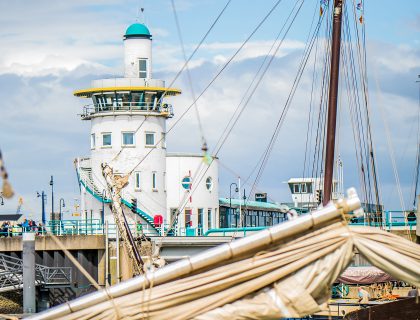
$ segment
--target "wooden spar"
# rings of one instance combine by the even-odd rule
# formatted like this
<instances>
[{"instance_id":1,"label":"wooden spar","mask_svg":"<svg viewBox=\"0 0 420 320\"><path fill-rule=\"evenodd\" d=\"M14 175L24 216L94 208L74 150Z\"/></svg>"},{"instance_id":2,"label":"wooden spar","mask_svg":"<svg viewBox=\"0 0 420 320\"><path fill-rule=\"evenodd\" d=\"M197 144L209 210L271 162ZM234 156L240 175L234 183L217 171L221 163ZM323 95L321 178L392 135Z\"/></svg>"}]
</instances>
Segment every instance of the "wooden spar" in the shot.
<instances>
[{"instance_id":1,"label":"wooden spar","mask_svg":"<svg viewBox=\"0 0 420 320\"><path fill-rule=\"evenodd\" d=\"M127 251L129 257L133 262L133 266L135 270L135 274L139 275L143 273L143 262L139 253L136 246L130 230L125 216L121 206L121 198L120 194L121 190L127 183L128 176L117 179L113 172L112 168L106 164L102 164L102 172L108 187L108 191L110 192L112 204L112 212L114 216L120 235L124 241L124 247Z\"/></svg>"},{"instance_id":2,"label":"wooden spar","mask_svg":"<svg viewBox=\"0 0 420 320\"><path fill-rule=\"evenodd\" d=\"M324 172L323 203L324 206L330 201L332 192L333 177L335 148L336 124L337 112L338 88L339 76L340 55L341 41L342 11L344 0L334 0L334 6L333 29L332 36L331 55L330 78L329 92L328 111L327 121L326 144L326 151Z\"/></svg>"}]
</instances>

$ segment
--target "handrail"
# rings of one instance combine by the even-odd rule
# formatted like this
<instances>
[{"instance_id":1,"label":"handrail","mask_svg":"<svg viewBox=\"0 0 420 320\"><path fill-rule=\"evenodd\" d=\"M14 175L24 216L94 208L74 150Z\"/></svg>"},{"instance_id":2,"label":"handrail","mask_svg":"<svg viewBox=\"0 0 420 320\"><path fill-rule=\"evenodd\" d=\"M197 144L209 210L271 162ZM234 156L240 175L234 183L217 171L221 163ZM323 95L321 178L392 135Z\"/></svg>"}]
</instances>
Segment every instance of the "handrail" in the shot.
<instances>
[{"instance_id":1,"label":"handrail","mask_svg":"<svg viewBox=\"0 0 420 320\"><path fill-rule=\"evenodd\" d=\"M239 233L243 232L245 237L247 231L248 232L254 232L263 230L268 228L268 226L262 226L260 227L251 227L231 228L221 228L215 229L217 228L209 229L204 235L204 236L208 236L209 234L222 233L224 237L226 233L230 232Z\"/></svg>"},{"instance_id":2,"label":"handrail","mask_svg":"<svg viewBox=\"0 0 420 320\"><path fill-rule=\"evenodd\" d=\"M142 112L156 112L160 114L166 114L170 117L174 116L172 104L163 103L145 102L134 102L116 101L112 101L114 102L109 102L85 105L83 108L83 112L82 117L87 117L97 113L116 112L126 111L135 112L141 111Z\"/></svg>"}]
</instances>

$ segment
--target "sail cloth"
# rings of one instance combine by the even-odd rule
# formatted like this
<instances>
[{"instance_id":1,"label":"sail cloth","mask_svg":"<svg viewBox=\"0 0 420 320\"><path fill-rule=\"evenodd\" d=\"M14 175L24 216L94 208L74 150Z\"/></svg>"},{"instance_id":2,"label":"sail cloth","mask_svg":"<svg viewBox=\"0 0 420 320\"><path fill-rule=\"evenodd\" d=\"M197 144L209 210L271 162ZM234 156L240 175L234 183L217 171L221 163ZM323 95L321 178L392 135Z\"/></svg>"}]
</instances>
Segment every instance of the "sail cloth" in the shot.
<instances>
[{"instance_id":1,"label":"sail cloth","mask_svg":"<svg viewBox=\"0 0 420 320\"><path fill-rule=\"evenodd\" d=\"M371 266L361 266L359 267L350 267L345 270L340 276L337 280L337 282L348 284L369 284L393 281L397 280L390 275L375 267Z\"/></svg>"},{"instance_id":2,"label":"sail cloth","mask_svg":"<svg viewBox=\"0 0 420 320\"><path fill-rule=\"evenodd\" d=\"M364 227L350 228L344 220L317 229L285 243L278 244L267 251L258 253L243 259L225 262L221 265L187 277L155 286L129 294L74 312L61 319L195 319L199 320L218 319L277 319L281 317L302 317L319 311L329 298L331 285L349 264L357 249L368 261L398 279L420 286L420 246L395 235L374 228Z\"/></svg>"}]
</instances>

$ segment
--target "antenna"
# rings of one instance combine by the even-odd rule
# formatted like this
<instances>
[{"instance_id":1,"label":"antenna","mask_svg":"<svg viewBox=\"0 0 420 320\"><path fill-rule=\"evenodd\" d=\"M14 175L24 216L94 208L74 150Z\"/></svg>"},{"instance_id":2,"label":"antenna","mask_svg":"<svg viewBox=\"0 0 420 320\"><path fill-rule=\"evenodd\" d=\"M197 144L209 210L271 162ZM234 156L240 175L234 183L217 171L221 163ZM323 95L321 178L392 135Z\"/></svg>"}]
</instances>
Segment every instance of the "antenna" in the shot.
<instances>
[{"instance_id":1,"label":"antenna","mask_svg":"<svg viewBox=\"0 0 420 320\"><path fill-rule=\"evenodd\" d=\"M139 2L139 6L137 14L136 21L144 24L144 8L142 4L142 1L140 0Z\"/></svg>"}]
</instances>

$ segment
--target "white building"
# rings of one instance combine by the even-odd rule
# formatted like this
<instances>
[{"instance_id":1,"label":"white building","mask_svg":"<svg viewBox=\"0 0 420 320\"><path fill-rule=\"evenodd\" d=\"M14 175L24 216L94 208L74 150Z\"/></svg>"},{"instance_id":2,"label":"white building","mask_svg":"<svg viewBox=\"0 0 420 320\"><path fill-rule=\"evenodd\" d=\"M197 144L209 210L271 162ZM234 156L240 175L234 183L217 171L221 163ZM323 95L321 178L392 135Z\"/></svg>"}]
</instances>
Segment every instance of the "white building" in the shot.
<instances>
[{"instance_id":1,"label":"white building","mask_svg":"<svg viewBox=\"0 0 420 320\"><path fill-rule=\"evenodd\" d=\"M197 228L194 232L198 235L212 228L218 226L219 217L218 180L218 161L215 157L209 166L203 160L203 155L175 153L171 153L166 156L167 178L168 183L167 204L168 210L167 215L169 223L177 225L177 230L181 230L181 235L188 228L192 226ZM176 221L175 220L178 210L182 210Z\"/></svg>"},{"instance_id":2,"label":"white building","mask_svg":"<svg viewBox=\"0 0 420 320\"><path fill-rule=\"evenodd\" d=\"M145 24L135 23L128 27L124 36L124 60L125 70L123 78L94 80L90 88L74 91L74 96L91 99L91 103L83 108L82 120L91 121L90 141L91 145L91 154L89 158L78 158L75 162L81 188L81 207L83 219L99 219L114 222L109 206L106 184L101 172L101 163L107 163L114 169L114 173L124 174L131 173L128 186L123 189L122 195L125 212L129 222L139 221L152 231L157 231L153 222L155 216L162 216L165 222L170 222L170 209L181 206L176 201L181 199L179 193L184 170L203 161L201 156L179 156L175 162L171 156L167 159L165 138L166 130L166 120L174 116L172 106L165 100L182 92L178 89L165 87L165 81L153 78L152 69L152 36ZM199 187L193 196L195 201L186 207L196 212L198 208L215 210L218 206L218 181L217 164L214 160L210 170L213 180L212 191L205 193ZM137 201L137 209L135 214L130 211L133 201ZM196 227L201 220L194 218L189 226ZM178 220L184 225L185 214ZM166 206L169 200L171 206Z\"/></svg>"},{"instance_id":3,"label":"white building","mask_svg":"<svg viewBox=\"0 0 420 320\"><path fill-rule=\"evenodd\" d=\"M323 179L319 178L292 178L287 181L292 196L293 206L300 208L304 208L315 209L321 204L323 195ZM341 185L339 181L333 180L332 193L332 200L336 200L344 197Z\"/></svg>"}]
</instances>

